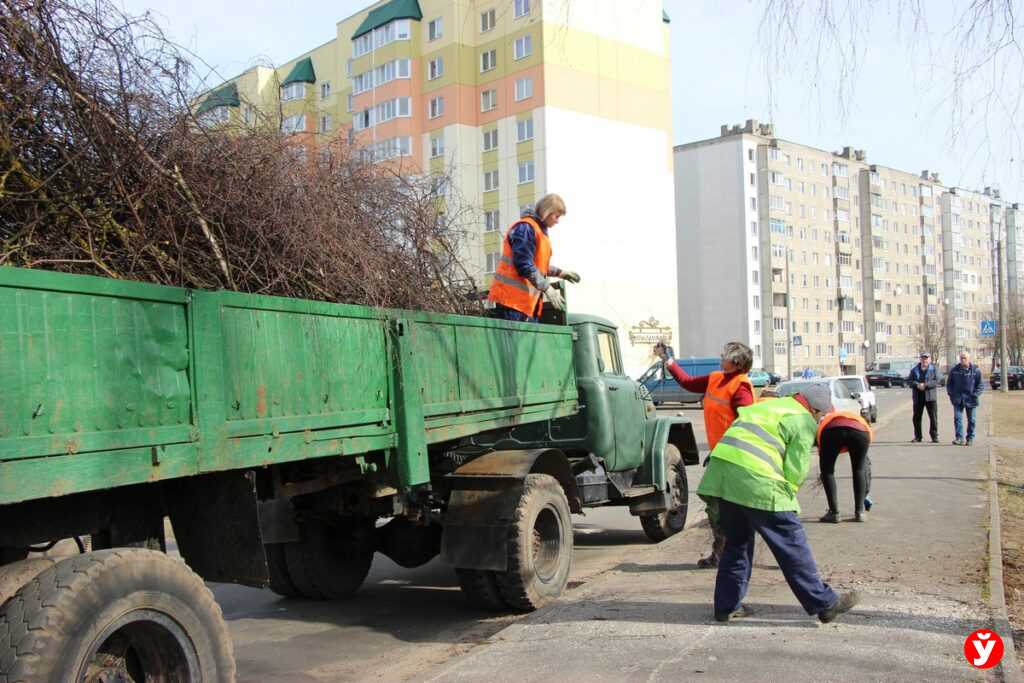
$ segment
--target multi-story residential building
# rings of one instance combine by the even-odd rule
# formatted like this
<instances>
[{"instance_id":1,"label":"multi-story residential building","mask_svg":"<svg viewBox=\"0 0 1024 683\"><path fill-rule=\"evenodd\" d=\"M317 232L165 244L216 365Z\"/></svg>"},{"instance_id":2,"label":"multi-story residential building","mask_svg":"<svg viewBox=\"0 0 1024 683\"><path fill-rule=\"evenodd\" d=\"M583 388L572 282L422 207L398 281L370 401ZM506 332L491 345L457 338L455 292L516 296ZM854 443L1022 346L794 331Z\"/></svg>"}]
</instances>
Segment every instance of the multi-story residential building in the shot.
<instances>
[{"instance_id":1,"label":"multi-story residential building","mask_svg":"<svg viewBox=\"0 0 1024 683\"><path fill-rule=\"evenodd\" d=\"M371 161L392 164L400 173L433 175L445 184L447 209L456 216L455 202L470 209L468 220L473 234L462 257L486 287L499 257L504 231L545 193L557 192L567 201L568 215L551 233L555 264L579 271L583 281L569 290L570 309L602 315L618 325L625 364L632 370L650 361L653 341L675 342L678 335L672 175L668 19L659 4L636 0L572 3L555 0L383 0L336 24L334 39L275 69L254 68L231 80L201 103L198 110L210 121L253 120L269 115L306 150L328 143L356 145Z\"/></svg>"},{"instance_id":2,"label":"multi-story residential building","mask_svg":"<svg viewBox=\"0 0 1024 683\"><path fill-rule=\"evenodd\" d=\"M994 228L1001 219L1007 230L1010 282L1017 283L1024 270L1024 224L1013 206L1005 209L996 192L980 193L942 186L937 175L926 171L919 175L868 163L865 152L848 148L832 153L777 138L772 125L749 121L743 126L723 126L719 137L675 147L679 274L680 280L681 355L708 355L731 338L749 343L755 352L755 365L789 376L807 367L826 374L859 373L877 361L914 358L925 349L949 365L963 349L980 359L993 348L980 334L980 322L994 318Z\"/></svg>"}]
</instances>

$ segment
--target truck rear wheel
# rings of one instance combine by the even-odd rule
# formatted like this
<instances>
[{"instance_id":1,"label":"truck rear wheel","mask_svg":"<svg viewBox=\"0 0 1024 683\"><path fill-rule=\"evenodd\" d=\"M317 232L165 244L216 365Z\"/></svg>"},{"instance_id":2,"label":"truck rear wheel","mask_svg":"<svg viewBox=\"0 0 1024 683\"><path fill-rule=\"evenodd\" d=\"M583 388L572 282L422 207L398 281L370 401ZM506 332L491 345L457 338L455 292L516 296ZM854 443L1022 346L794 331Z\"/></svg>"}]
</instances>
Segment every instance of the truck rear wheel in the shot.
<instances>
[{"instance_id":1,"label":"truck rear wheel","mask_svg":"<svg viewBox=\"0 0 1024 683\"><path fill-rule=\"evenodd\" d=\"M234 681L236 672L232 644L220 609L207 586L185 564L153 551L138 549L113 549L79 555L52 565L22 587L0 610L0 679L7 681L95 681L106 680L163 681Z\"/></svg>"},{"instance_id":2,"label":"truck rear wheel","mask_svg":"<svg viewBox=\"0 0 1024 683\"><path fill-rule=\"evenodd\" d=\"M268 566L269 588L278 595L289 598L302 598L302 594L293 582L288 568L285 548L285 544L278 543L264 544L266 561Z\"/></svg>"},{"instance_id":3,"label":"truck rear wheel","mask_svg":"<svg viewBox=\"0 0 1024 683\"><path fill-rule=\"evenodd\" d=\"M665 448L665 477L668 484L672 507L664 513L640 516L641 524L647 536L653 541L660 542L684 529L688 512L688 483L685 468L679 450L675 445L667 444Z\"/></svg>"},{"instance_id":4,"label":"truck rear wheel","mask_svg":"<svg viewBox=\"0 0 1024 683\"><path fill-rule=\"evenodd\" d=\"M532 611L558 598L567 584L572 562L573 539L569 506L563 489L554 477L544 474L529 474L526 478L522 495L516 508L509 531L508 552L508 570L495 573L501 594L510 607L522 611Z\"/></svg>"},{"instance_id":5,"label":"truck rear wheel","mask_svg":"<svg viewBox=\"0 0 1024 683\"><path fill-rule=\"evenodd\" d=\"M325 600L344 598L352 594L361 586L369 571L374 553L372 543L373 521L348 518L340 525L330 525L321 521L312 521L300 526L300 541L285 544L285 554L289 576L295 587L304 597Z\"/></svg>"},{"instance_id":6,"label":"truck rear wheel","mask_svg":"<svg viewBox=\"0 0 1024 683\"><path fill-rule=\"evenodd\" d=\"M466 599L472 604L483 609L495 611L507 609L508 605L502 595L500 590L495 572L488 570L483 570L460 568L455 568L456 576L461 590Z\"/></svg>"}]
</instances>

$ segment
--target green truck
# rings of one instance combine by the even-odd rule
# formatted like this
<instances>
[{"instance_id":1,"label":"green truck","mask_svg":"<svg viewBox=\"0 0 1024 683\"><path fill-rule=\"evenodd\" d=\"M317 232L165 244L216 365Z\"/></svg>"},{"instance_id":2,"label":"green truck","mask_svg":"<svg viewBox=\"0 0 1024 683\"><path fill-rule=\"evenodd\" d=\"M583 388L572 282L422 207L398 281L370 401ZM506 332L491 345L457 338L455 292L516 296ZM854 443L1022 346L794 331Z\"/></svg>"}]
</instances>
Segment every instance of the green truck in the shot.
<instances>
[{"instance_id":1,"label":"green truck","mask_svg":"<svg viewBox=\"0 0 1024 683\"><path fill-rule=\"evenodd\" d=\"M598 505L626 505L654 541L683 529L687 510L686 466L699 460L692 427L686 418L658 416L642 388L623 373L615 327L602 318L577 314L538 326L474 317L364 307L218 291L198 291L111 279L5 267L0 269L0 681L83 680L230 680L234 674L232 647L223 618L203 580L269 587L285 597L341 599L360 587L378 551L409 568L441 555L470 601L491 609L532 610L558 597L568 582L573 543L570 515ZM39 552L72 538L80 552L65 558ZM164 554L171 542L185 562Z\"/></svg>"}]
</instances>

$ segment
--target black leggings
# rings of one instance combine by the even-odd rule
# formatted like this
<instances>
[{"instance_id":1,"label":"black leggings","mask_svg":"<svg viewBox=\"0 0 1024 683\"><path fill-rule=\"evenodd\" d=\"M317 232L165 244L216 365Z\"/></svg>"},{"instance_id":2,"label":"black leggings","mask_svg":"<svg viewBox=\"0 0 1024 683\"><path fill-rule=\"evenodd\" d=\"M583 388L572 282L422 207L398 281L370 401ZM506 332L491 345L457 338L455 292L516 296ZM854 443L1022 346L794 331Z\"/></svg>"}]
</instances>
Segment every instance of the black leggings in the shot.
<instances>
[{"instance_id":1,"label":"black leggings","mask_svg":"<svg viewBox=\"0 0 1024 683\"><path fill-rule=\"evenodd\" d=\"M864 500L870 491L870 462L868 458L869 438L866 432L850 427L824 428L819 445L819 460L820 476L825 492L830 512L838 512L838 506L835 473L835 463L842 447L848 448L852 469L854 500L854 509L857 514L863 511Z\"/></svg>"}]
</instances>

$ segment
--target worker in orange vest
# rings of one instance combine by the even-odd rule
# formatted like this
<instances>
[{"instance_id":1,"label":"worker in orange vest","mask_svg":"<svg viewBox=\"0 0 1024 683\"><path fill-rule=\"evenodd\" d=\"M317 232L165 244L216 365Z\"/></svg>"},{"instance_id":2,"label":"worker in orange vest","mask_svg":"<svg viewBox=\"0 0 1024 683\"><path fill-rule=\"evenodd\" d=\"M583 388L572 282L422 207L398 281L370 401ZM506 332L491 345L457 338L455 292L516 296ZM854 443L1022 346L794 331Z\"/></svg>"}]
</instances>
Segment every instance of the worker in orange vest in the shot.
<instances>
[{"instance_id":1,"label":"worker in orange vest","mask_svg":"<svg viewBox=\"0 0 1024 683\"><path fill-rule=\"evenodd\" d=\"M502 253L496 268L488 299L495 303L495 317L522 322L538 322L543 308L543 294L556 309L564 310L564 300L557 288L551 286L549 277L558 277L574 283L580 282L580 277L576 272L562 269L550 263L552 251L547 232L566 214L565 202L556 194L548 194L537 203L534 209L525 213L508 231L503 241Z\"/></svg>"},{"instance_id":2,"label":"worker in orange vest","mask_svg":"<svg viewBox=\"0 0 1024 683\"><path fill-rule=\"evenodd\" d=\"M724 347L720 359L721 370L697 377L691 377L677 365L664 344L655 345L655 353L663 359L666 368L683 388L689 391L704 394L703 405L705 427L710 453L736 418L738 408L754 404L753 388L747 374L752 366L753 355L749 346L740 342L729 342ZM697 568L717 568L725 543L725 536L718 524L717 511L709 504L707 511L713 537L712 549L709 557L698 559Z\"/></svg>"},{"instance_id":3,"label":"worker in orange vest","mask_svg":"<svg viewBox=\"0 0 1024 683\"><path fill-rule=\"evenodd\" d=\"M820 476L828 503L828 511L819 521L827 523L837 523L841 521L838 507L835 474L835 462L840 452L849 452L853 477L855 522L865 522L872 503L868 495L870 491L870 462L867 451L873 439L873 432L868 422L859 414L847 411L828 413L819 424L817 434Z\"/></svg>"}]
</instances>

